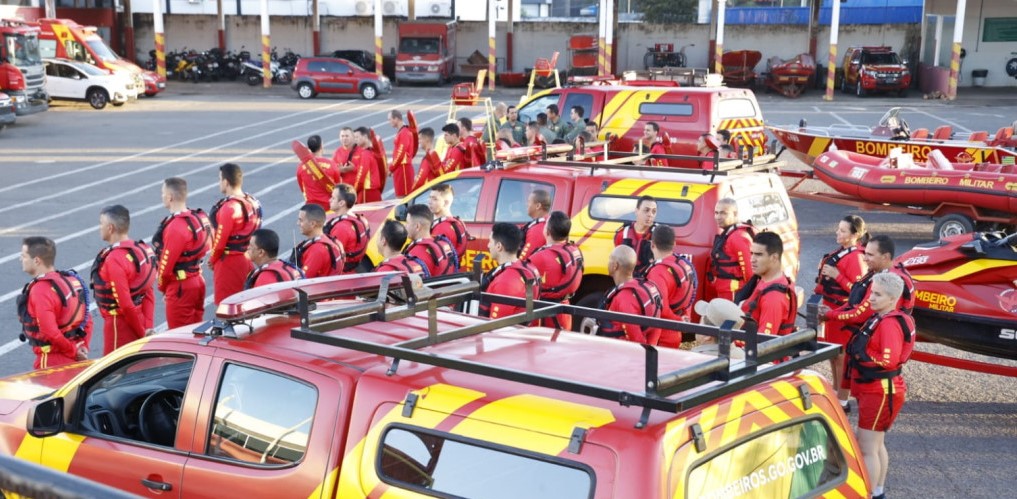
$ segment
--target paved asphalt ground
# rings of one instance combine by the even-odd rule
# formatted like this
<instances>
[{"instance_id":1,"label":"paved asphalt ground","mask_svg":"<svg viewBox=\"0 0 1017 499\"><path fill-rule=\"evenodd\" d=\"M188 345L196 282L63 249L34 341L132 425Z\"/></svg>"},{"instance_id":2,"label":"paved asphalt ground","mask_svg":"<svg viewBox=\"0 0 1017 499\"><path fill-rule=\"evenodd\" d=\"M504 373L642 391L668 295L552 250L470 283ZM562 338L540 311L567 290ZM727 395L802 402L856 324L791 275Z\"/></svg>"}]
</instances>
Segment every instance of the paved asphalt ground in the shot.
<instances>
[{"instance_id":1,"label":"paved asphalt ground","mask_svg":"<svg viewBox=\"0 0 1017 499\"><path fill-rule=\"evenodd\" d=\"M401 87L375 103L336 97L301 102L287 87L264 90L239 83L197 84L171 82L168 91L154 99L143 99L120 108L95 111L82 104L60 104L43 114L21 119L0 136L0 311L0 376L31 369L31 351L18 341L14 302L27 278L19 266L20 238L30 235L45 235L58 241L58 268L74 267L85 274L102 244L97 231L98 210L107 204L122 203L132 211L132 236L149 239L166 212L160 204L160 181L169 176L184 176L191 185L191 206L209 208L218 197L217 166L228 161L238 162L245 169L245 189L263 201L267 225L281 234L285 251L300 237L295 221L301 198L294 180L295 161L288 144L318 132L327 140L326 149L334 150L340 126L371 126L381 133L390 147L393 133L385 118L389 108L414 109L422 126L440 126L447 114L448 88ZM1017 461L1017 404L1013 397L1017 380L911 362L905 372L911 389L902 414L887 439L892 464L886 492L892 497L1011 497ZM759 91L759 99L768 123L789 124L806 117L811 125L873 125L889 106L906 106L905 117L913 128L950 124L960 134L985 129L992 131L1017 119L1017 97L1010 91L966 91L954 102L882 97L858 98L837 93L833 102L823 102L815 91L794 101ZM833 227L849 209L824 203L795 201L803 250L799 283L809 288L820 256L835 246ZM924 218L861 211L873 232L890 234L902 249L931 238L932 222ZM499 90L494 99L516 102L520 92ZM91 346L94 353L101 351L100 326ZM946 348L923 344L920 349L943 353ZM160 296L156 323L165 325Z\"/></svg>"}]
</instances>

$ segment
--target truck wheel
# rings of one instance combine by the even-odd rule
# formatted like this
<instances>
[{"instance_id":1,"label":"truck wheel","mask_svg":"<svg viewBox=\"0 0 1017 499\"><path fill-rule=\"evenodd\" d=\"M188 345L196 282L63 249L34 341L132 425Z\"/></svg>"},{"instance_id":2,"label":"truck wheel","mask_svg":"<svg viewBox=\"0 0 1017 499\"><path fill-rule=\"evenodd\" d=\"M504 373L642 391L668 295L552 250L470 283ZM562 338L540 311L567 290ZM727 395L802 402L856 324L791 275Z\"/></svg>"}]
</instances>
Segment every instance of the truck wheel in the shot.
<instances>
[{"instance_id":1,"label":"truck wheel","mask_svg":"<svg viewBox=\"0 0 1017 499\"><path fill-rule=\"evenodd\" d=\"M377 96L377 88L372 84L368 83L363 85L360 92L362 97L366 100L374 100Z\"/></svg>"},{"instance_id":2,"label":"truck wheel","mask_svg":"<svg viewBox=\"0 0 1017 499\"><path fill-rule=\"evenodd\" d=\"M934 236L940 239L951 236L959 235L972 232L974 229L974 223L969 217L959 214L948 214L936 220L934 231Z\"/></svg>"},{"instance_id":3,"label":"truck wheel","mask_svg":"<svg viewBox=\"0 0 1017 499\"><path fill-rule=\"evenodd\" d=\"M297 92L298 96L302 99L307 99L315 97L315 93L312 86L308 83L300 83L297 88Z\"/></svg>"},{"instance_id":4,"label":"truck wheel","mask_svg":"<svg viewBox=\"0 0 1017 499\"><path fill-rule=\"evenodd\" d=\"M864 97L866 94L866 92L862 85L860 77L857 81L856 86L856 95L859 97Z\"/></svg>"},{"instance_id":5,"label":"truck wheel","mask_svg":"<svg viewBox=\"0 0 1017 499\"><path fill-rule=\"evenodd\" d=\"M109 100L108 93L103 89L97 88L89 89L86 95L86 99L93 108L99 110L105 108Z\"/></svg>"},{"instance_id":6,"label":"truck wheel","mask_svg":"<svg viewBox=\"0 0 1017 499\"><path fill-rule=\"evenodd\" d=\"M847 85L846 78L841 77L840 80L840 89L842 93L849 93Z\"/></svg>"}]
</instances>

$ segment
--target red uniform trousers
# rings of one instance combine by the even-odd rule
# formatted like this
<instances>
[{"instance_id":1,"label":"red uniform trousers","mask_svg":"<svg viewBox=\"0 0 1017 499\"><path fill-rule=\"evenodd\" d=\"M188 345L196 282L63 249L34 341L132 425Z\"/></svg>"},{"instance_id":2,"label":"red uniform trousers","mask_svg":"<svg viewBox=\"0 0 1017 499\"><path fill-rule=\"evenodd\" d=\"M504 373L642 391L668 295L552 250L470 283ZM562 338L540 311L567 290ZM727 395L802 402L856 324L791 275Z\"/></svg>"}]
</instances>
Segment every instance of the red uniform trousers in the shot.
<instances>
[{"instance_id":1,"label":"red uniform trousers","mask_svg":"<svg viewBox=\"0 0 1017 499\"><path fill-rule=\"evenodd\" d=\"M714 298L721 298L734 301L734 296L736 292L744 284L742 281L731 279L717 278L707 282L707 286L705 290L705 299L710 300Z\"/></svg>"},{"instance_id":2,"label":"red uniform trousers","mask_svg":"<svg viewBox=\"0 0 1017 499\"><path fill-rule=\"evenodd\" d=\"M374 202L382 200L382 189L365 189L364 194L364 202Z\"/></svg>"},{"instance_id":3,"label":"red uniform trousers","mask_svg":"<svg viewBox=\"0 0 1017 499\"><path fill-rule=\"evenodd\" d=\"M104 327L103 326L104 339L103 354L107 355L116 349L131 342L143 337L145 332L143 331L134 331L130 326L126 318L120 315L115 312L111 315L103 311Z\"/></svg>"},{"instance_id":4,"label":"red uniform trousers","mask_svg":"<svg viewBox=\"0 0 1017 499\"><path fill-rule=\"evenodd\" d=\"M204 316L204 303L206 284L203 276L199 273L188 274L187 278L181 281L177 280L170 282L166 287L165 297L167 325L171 329L201 322Z\"/></svg>"},{"instance_id":5,"label":"red uniform trousers","mask_svg":"<svg viewBox=\"0 0 1017 499\"><path fill-rule=\"evenodd\" d=\"M248 275L253 268L253 264L245 253L233 252L228 252L213 264L214 303L218 305L226 298L243 290Z\"/></svg>"},{"instance_id":6,"label":"red uniform trousers","mask_svg":"<svg viewBox=\"0 0 1017 499\"><path fill-rule=\"evenodd\" d=\"M49 351L52 347L48 346L46 347L33 347L36 357L34 364L34 369L36 370L56 367L73 363L78 362L74 356L68 357L65 353L56 351Z\"/></svg>"}]
</instances>

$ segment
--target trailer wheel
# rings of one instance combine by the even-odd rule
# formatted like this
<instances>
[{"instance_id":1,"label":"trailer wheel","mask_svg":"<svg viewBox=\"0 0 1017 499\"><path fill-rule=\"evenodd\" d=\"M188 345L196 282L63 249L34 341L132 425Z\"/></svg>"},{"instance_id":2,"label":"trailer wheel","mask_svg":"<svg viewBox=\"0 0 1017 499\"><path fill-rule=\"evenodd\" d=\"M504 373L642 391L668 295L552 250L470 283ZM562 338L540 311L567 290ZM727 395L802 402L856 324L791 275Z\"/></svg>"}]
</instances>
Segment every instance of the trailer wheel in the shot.
<instances>
[{"instance_id":1,"label":"trailer wheel","mask_svg":"<svg viewBox=\"0 0 1017 499\"><path fill-rule=\"evenodd\" d=\"M936 220L934 231L934 236L940 239L950 236L954 236L972 232L974 229L974 222L967 216L959 214L948 214Z\"/></svg>"}]
</instances>

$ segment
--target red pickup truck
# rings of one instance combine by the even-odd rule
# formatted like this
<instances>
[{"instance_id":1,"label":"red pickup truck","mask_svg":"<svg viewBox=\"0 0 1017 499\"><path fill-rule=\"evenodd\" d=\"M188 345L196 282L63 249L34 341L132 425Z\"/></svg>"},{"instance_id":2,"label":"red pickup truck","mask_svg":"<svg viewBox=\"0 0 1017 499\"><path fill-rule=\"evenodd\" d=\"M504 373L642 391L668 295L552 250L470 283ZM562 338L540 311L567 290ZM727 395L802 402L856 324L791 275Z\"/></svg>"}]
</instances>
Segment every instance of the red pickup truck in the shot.
<instances>
[{"instance_id":1,"label":"red pickup truck","mask_svg":"<svg viewBox=\"0 0 1017 499\"><path fill-rule=\"evenodd\" d=\"M477 296L478 283L454 278L420 284L403 273L384 273L294 281L253 289L230 297L217 307L216 320L137 340L101 359L0 379L0 452L146 497L277 497L340 498L371 497L606 498L720 497L744 490L763 497L813 496L862 497L867 493L867 476L858 446L829 384L803 367L832 358L838 347L815 342L815 330L803 330L774 341L750 331L735 331L588 309L585 313L647 325L654 323L720 337L724 348L734 339L747 340L746 362L729 360L726 347L717 354L648 347L612 339L524 326L540 314L559 313L554 307L492 321L447 310ZM791 360L774 365L770 361L794 354Z\"/></svg>"}]
</instances>

